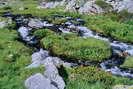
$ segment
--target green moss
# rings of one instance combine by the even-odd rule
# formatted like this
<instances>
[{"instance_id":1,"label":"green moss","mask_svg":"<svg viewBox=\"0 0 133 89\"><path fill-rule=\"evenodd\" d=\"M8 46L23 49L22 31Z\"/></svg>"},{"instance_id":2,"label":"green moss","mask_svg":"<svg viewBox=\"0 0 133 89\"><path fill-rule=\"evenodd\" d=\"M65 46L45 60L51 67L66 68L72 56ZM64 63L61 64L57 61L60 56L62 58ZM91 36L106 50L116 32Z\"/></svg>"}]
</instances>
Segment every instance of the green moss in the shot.
<instances>
[{"instance_id":1,"label":"green moss","mask_svg":"<svg viewBox=\"0 0 133 89\"><path fill-rule=\"evenodd\" d=\"M133 68L133 56L130 56L126 58L125 61L121 66L121 67L128 68Z\"/></svg>"},{"instance_id":2,"label":"green moss","mask_svg":"<svg viewBox=\"0 0 133 89\"><path fill-rule=\"evenodd\" d=\"M44 71L44 67L40 66L39 68L29 69L24 68L29 65L31 62L31 58L32 50L27 47L21 43L16 40L17 36L17 32L13 30L4 29L0 29L0 55L1 53L0 60L0 88L3 89L26 89L23 86L24 81L30 76L33 74L40 72L43 72Z\"/></svg>"},{"instance_id":3,"label":"green moss","mask_svg":"<svg viewBox=\"0 0 133 89\"><path fill-rule=\"evenodd\" d=\"M33 33L33 34L37 36L44 37L51 35L53 35L55 33L49 29L41 29L36 31Z\"/></svg>"},{"instance_id":4,"label":"green moss","mask_svg":"<svg viewBox=\"0 0 133 89\"><path fill-rule=\"evenodd\" d=\"M70 60L72 59L73 60L82 60L95 61L100 62L107 58L109 58L111 55L110 48L109 44L103 41L93 38L81 38L76 36L72 34L73 35L69 34L66 34L62 35L51 35L46 37L41 41L46 49L51 51L54 54L58 56L62 56L65 57Z\"/></svg>"}]
</instances>

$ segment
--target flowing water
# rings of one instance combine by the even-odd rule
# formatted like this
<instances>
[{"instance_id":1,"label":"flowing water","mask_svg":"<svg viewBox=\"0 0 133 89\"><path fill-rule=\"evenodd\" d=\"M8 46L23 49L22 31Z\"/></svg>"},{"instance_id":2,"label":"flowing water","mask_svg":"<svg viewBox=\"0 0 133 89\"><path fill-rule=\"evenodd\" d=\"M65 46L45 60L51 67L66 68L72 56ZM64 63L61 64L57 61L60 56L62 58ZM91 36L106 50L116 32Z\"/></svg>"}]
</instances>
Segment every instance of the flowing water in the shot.
<instances>
[{"instance_id":1,"label":"flowing water","mask_svg":"<svg viewBox=\"0 0 133 89\"><path fill-rule=\"evenodd\" d=\"M84 21L82 19L78 18L67 17L55 15L52 16L55 18L63 18L67 19L67 22L60 24L62 25L57 25L50 23L49 22L49 21L44 19L43 21L41 18L40 22L43 26L40 28L49 28L55 31L56 32L65 33L78 32L80 36L84 38L91 37L102 40L109 42L111 46L112 50L112 57L109 59L105 61L100 64L100 67L107 72L111 72L112 74L120 76L133 78L133 70L131 69L123 69L119 67L123 62L124 60L124 58L120 55L129 54L125 56L125 57L129 55L133 56L133 44L123 43L124 42L110 40L109 38L101 36L101 35L95 32L94 32L88 28L84 26L83 27ZM29 21L32 17L32 19L36 19L37 18L29 14L27 15L15 15L8 13L7 13L2 16L6 17L10 17L15 21L17 25L18 31L22 39L26 44L31 45L38 49L37 46L39 44L37 38L33 35L30 33L34 30L36 30L39 28L33 28L35 27L28 26ZM78 24L73 24L72 21L76 21L77 23ZM40 47L39 49L41 49Z\"/></svg>"}]
</instances>

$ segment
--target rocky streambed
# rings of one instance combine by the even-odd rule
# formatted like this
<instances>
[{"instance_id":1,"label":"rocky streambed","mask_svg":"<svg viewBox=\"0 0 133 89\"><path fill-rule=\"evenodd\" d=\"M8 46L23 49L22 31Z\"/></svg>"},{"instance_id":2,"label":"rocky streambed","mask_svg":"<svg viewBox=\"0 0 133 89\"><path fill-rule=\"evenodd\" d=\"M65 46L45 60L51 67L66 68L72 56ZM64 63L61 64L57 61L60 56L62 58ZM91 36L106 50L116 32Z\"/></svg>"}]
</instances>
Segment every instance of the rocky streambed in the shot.
<instances>
[{"instance_id":1,"label":"rocky streambed","mask_svg":"<svg viewBox=\"0 0 133 89\"><path fill-rule=\"evenodd\" d=\"M46 88L47 89L64 89L65 87L65 83L62 77L59 75L58 68L63 67L61 66L68 67L73 67L83 65L87 66L91 64L92 63L86 62L88 61L82 62L83 61L73 62L68 61L70 62L65 61L58 57L54 57L50 54L48 50L44 50L39 42L39 38L31 33L33 33L33 31L44 28L47 28L54 31L58 34L69 33L78 33L78 35L84 38L90 37L106 41L107 42L111 45L112 51L112 56L111 58L107 60L102 62L103 63L98 64L100 68L106 71L106 72L110 72L115 75L126 77L133 78L133 69L126 69L120 68L120 65L123 64L124 59L128 56L133 56L133 44L130 44L118 41L113 40L109 38L105 37L98 33L94 32L88 28L84 26L84 22L85 23L82 19L78 18L66 17L58 15L53 15L52 17L53 19L60 18L68 20L59 24L55 24L50 22L47 18L41 19L37 17L35 17L29 14L25 15L14 15L10 13L5 13L4 12L3 17L11 18L17 25L17 30L20 36L20 40L23 42L36 50L36 52L32 54L32 64L31 64L25 68L33 68L38 67L42 65L45 67L45 70L43 74L38 73L28 78L25 82L25 84L26 88L31 89L44 89L45 86ZM76 23L71 23L74 21Z\"/></svg>"}]
</instances>

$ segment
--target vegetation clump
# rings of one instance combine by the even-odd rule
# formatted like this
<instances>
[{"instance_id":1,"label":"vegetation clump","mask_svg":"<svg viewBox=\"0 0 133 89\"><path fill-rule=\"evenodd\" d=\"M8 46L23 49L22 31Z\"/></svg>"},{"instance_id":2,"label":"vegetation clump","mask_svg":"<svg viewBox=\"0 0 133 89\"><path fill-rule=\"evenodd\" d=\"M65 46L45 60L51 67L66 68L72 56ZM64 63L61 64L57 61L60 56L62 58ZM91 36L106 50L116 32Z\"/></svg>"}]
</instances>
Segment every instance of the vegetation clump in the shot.
<instances>
[{"instance_id":1,"label":"vegetation clump","mask_svg":"<svg viewBox=\"0 0 133 89\"><path fill-rule=\"evenodd\" d=\"M102 8L105 9L109 8L107 9L112 8L112 5L108 3L104 2L106 1L100 0L96 0L95 3L96 4Z\"/></svg>"},{"instance_id":2,"label":"vegetation clump","mask_svg":"<svg viewBox=\"0 0 133 89\"><path fill-rule=\"evenodd\" d=\"M52 20L52 23L55 24L59 24L67 22L67 19L65 18L54 18L56 19Z\"/></svg>"},{"instance_id":3,"label":"vegetation clump","mask_svg":"<svg viewBox=\"0 0 133 89\"><path fill-rule=\"evenodd\" d=\"M133 25L133 19L128 19L123 22L126 24Z\"/></svg>"},{"instance_id":4,"label":"vegetation clump","mask_svg":"<svg viewBox=\"0 0 133 89\"><path fill-rule=\"evenodd\" d=\"M70 77L72 79L75 81L85 81L90 83L103 82L104 84L108 84L109 85L113 84L114 79L113 78L111 74L110 73L106 73L106 72L100 70L100 69L93 67L78 67L76 68L75 68ZM81 76L83 77L80 77Z\"/></svg>"},{"instance_id":5,"label":"vegetation clump","mask_svg":"<svg viewBox=\"0 0 133 89\"><path fill-rule=\"evenodd\" d=\"M120 40L125 42L129 42L133 43L133 38L132 40L133 32L133 25L126 24L114 21L110 19L103 16L98 16L94 15L96 16L87 16L86 19L87 23L86 25L91 29L95 31L105 35L106 36L111 37L117 40Z\"/></svg>"},{"instance_id":6,"label":"vegetation clump","mask_svg":"<svg viewBox=\"0 0 133 89\"><path fill-rule=\"evenodd\" d=\"M42 42L42 43L46 49L51 51L54 54L58 56L62 56L68 58L70 60L82 60L93 61L100 62L107 58L109 58L111 55L110 46L107 42L103 41L93 38L81 38L76 36L72 34L67 34L59 35L55 34L57 35L50 35L46 37L43 38L41 42Z\"/></svg>"},{"instance_id":7,"label":"vegetation clump","mask_svg":"<svg viewBox=\"0 0 133 89\"><path fill-rule=\"evenodd\" d=\"M45 37L51 35L53 35L55 33L49 29L41 29L36 31L33 33L33 34L40 37Z\"/></svg>"},{"instance_id":8,"label":"vegetation clump","mask_svg":"<svg viewBox=\"0 0 133 89\"><path fill-rule=\"evenodd\" d=\"M133 84L133 80L128 78L122 77L114 76L109 73L103 71L96 67L89 66L87 67L77 67L73 69L65 69L67 72L66 76L67 75L69 75L64 77L67 78L68 76L66 87L66 89L112 89L112 86L120 84L125 85L131 85Z\"/></svg>"},{"instance_id":9,"label":"vegetation clump","mask_svg":"<svg viewBox=\"0 0 133 89\"><path fill-rule=\"evenodd\" d=\"M130 56L126 58L125 61L121 66L121 67L128 68L133 68L133 56Z\"/></svg>"}]
</instances>

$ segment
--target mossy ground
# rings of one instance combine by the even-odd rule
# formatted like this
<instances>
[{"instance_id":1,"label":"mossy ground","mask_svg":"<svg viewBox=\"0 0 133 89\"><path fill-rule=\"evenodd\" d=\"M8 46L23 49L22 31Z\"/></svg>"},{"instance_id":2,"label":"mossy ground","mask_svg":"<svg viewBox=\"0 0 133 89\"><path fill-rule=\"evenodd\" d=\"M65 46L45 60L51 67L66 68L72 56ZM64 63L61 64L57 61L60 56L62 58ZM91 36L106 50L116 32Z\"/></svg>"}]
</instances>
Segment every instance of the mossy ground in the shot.
<instances>
[{"instance_id":1,"label":"mossy ground","mask_svg":"<svg viewBox=\"0 0 133 89\"><path fill-rule=\"evenodd\" d=\"M10 30L6 28L2 28L4 29L0 29L0 89L26 89L23 87L25 79L27 78L33 74L40 72L43 72L44 70L44 68L43 67L31 69L26 69L25 67L29 65L31 62L31 55L33 52L33 50L32 50L27 47L22 43L16 40L17 36L17 32L14 30L10 29Z\"/></svg>"},{"instance_id":2,"label":"mossy ground","mask_svg":"<svg viewBox=\"0 0 133 89\"><path fill-rule=\"evenodd\" d=\"M43 37L45 38L41 40L43 41L41 41L44 46L45 49L46 47L46 49L51 51L51 52L57 56L61 56L67 58L69 60L76 60L74 61L78 60L89 61L100 62L110 57L111 55L111 49L109 44L108 43L101 40L100 40L93 38L81 38L76 36L72 34L67 34L59 35L55 34L57 35L50 35L46 37Z\"/></svg>"}]
</instances>

